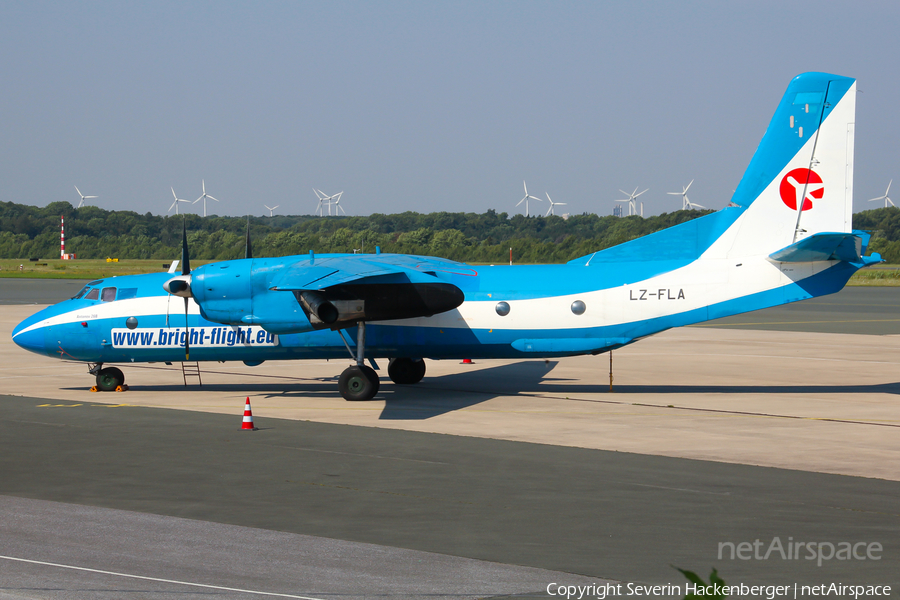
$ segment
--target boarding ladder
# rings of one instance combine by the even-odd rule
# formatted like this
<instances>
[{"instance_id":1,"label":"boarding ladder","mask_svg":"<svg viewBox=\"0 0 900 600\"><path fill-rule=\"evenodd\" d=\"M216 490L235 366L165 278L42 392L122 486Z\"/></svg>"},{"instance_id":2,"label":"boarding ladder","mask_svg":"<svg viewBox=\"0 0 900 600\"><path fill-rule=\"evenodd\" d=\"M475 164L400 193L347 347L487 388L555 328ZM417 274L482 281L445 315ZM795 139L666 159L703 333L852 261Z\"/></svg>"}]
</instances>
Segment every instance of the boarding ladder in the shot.
<instances>
[{"instance_id":1,"label":"boarding ladder","mask_svg":"<svg viewBox=\"0 0 900 600\"><path fill-rule=\"evenodd\" d=\"M200 386L202 387L202 382L199 364L198 362L181 362L184 384L186 386L188 385L187 380L190 377L196 377Z\"/></svg>"}]
</instances>

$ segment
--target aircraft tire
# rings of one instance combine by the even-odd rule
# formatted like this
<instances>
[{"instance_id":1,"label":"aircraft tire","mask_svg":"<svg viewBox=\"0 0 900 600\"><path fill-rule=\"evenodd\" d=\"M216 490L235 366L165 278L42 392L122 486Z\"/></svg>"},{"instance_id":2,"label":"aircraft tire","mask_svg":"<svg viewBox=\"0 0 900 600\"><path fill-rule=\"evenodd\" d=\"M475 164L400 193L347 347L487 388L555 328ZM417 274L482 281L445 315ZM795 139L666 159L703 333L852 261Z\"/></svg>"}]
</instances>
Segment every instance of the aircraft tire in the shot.
<instances>
[{"instance_id":1,"label":"aircraft tire","mask_svg":"<svg viewBox=\"0 0 900 600\"><path fill-rule=\"evenodd\" d=\"M372 399L378 392L380 388L380 381L376 372L370 367L366 365L354 365L344 370L339 379L339 391L344 398L349 401L364 401Z\"/></svg>"},{"instance_id":2,"label":"aircraft tire","mask_svg":"<svg viewBox=\"0 0 900 600\"><path fill-rule=\"evenodd\" d=\"M96 385L98 390L103 391L115 391L117 387L123 385L125 378L123 372L119 369L115 367L107 367L99 371L96 376Z\"/></svg>"},{"instance_id":3,"label":"aircraft tire","mask_svg":"<svg viewBox=\"0 0 900 600\"><path fill-rule=\"evenodd\" d=\"M426 371L426 366L424 360L404 357L392 359L389 363L388 368L388 374L391 380L397 384L414 384L420 382L424 376Z\"/></svg>"}]
</instances>

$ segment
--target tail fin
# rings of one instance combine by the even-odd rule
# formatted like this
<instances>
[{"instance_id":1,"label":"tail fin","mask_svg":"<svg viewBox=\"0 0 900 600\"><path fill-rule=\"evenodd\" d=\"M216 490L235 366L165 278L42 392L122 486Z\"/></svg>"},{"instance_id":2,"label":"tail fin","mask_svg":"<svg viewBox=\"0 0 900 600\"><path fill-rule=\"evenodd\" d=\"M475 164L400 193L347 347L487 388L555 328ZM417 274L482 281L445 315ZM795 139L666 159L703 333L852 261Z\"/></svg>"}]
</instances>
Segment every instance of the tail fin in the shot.
<instances>
[{"instance_id":1,"label":"tail fin","mask_svg":"<svg viewBox=\"0 0 900 600\"><path fill-rule=\"evenodd\" d=\"M752 160L731 201L744 209L729 252L730 257L768 254L821 232L850 232L852 215L853 165L856 87L855 79L821 73L805 73L792 79Z\"/></svg>"}]
</instances>

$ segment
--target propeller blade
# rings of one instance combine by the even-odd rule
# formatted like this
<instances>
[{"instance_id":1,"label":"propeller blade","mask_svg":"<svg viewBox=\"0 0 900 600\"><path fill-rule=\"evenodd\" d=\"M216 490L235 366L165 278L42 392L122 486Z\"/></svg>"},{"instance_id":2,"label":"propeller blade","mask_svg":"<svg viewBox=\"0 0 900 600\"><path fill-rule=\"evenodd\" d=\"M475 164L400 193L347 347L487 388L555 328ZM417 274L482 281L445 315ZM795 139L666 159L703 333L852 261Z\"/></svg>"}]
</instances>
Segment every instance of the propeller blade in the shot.
<instances>
[{"instance_id":1,"label":"propeller blade","mask_svg":"<svg viewBox=\"0 0 900 600\"><path fill-rule=\"evenodd\" d=\"M891 179L887 188L885 196L887 196L889 194L889 190L892 183L892 181Z\"/></svg>"},{"instance_id":2,"label":"propeller blade","mask_svg":"<svg viewBox=\"0 0 900 600\"><path fill-rule=\"evenodd\" d=\"M250 231L250 220L249 215L247 219L246 237L245 254L245 258L249 259L253 258L251 246Z\"/></svg>"},{"instance_id":3,"label":"propeller blade","mask_svg":"<svg viewBox=\"0 0 900 600\"><path fill-rule=\"evenodd\" d=\"M188 296L184 298L185 314L185 361L189 361L189 342L190 332L188 318L189 300Z\"/></svg>"},{"instance_id":4,"label":"propeller blade","mask_svg":"<svg viewBox=\"0 0 900 600\"><path fill-rule=\"evenodd\" d=\"M74 186L78 194L83 197L80 191L77 187L78 186Z\"/></svg>"},{"instance_id":5,"label":"propeller blade","mask_svg":"<svg viewBox=\"0 0 900 600\"><path fill-rule=\"evenodd\" d=\"M670 192L666 194L669 195L677 195L681 196L684 195L684 192L678 193L680 192Z\"/></svg>"},{"instance_id":6,"label":"propeller blade","mask_svg":"<svg viewBox=\"0 0 900 600\"><path fill-rule=\"evenodd\" d=\"M186 216L183 222L183 232L182 255L182 275L189 275L191 271L190 267L189 258L189 252L187 239L186 232Z\"/></svg>"},{"instance_id":7,"label":"propeller blade","mask_svg":"<svg viewBox=\"0 0 900 600\"><path fill-rule=\"evenodd\" d=\"M649 191L649 188L639 193L634 196L635 198L639 196L648 191ZM636 190L638 188L635 188L635 192Z\"/></svg>"},{"instance_id":8,"label":"propeller blade","mask_svg":"<svg viewBox=\"0 0 900 600\"><path fill-rule=\"evenodd\" d=\"M692 184L694 180L692 179L688 186L684 188L684 193L686 193Z\"/></svg>"},{"instance_id":9,"label":"propeller blade","mask_svg":"<svg viewBox=\"0 0 900 600\"><path fill-rule=\"evenodd\" d=\"M207 195L206 197L211 200L218 202L218 199L215 198L211 196Z\"/></svg>"}]
</instances>

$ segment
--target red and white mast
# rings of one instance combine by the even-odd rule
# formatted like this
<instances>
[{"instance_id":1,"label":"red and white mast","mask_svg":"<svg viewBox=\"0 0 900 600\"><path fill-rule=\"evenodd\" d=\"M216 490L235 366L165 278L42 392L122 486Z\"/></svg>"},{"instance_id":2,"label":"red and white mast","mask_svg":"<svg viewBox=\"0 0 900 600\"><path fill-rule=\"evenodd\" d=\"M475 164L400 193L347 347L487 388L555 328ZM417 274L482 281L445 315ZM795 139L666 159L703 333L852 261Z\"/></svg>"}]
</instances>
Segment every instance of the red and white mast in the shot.
<instances>
[{"instance_id":1,"label":"red and white mast","mask_svg":"<svg viewBox=\"0 0 900 600\"><path fill-rule=\"evenodd\" d=\"M75 254L66 254L65 249L64 219L64 216L61 215L61 222L60 245L60 258L63 260L71 260L76 258Z\"/></svg>"}]
</instances>

